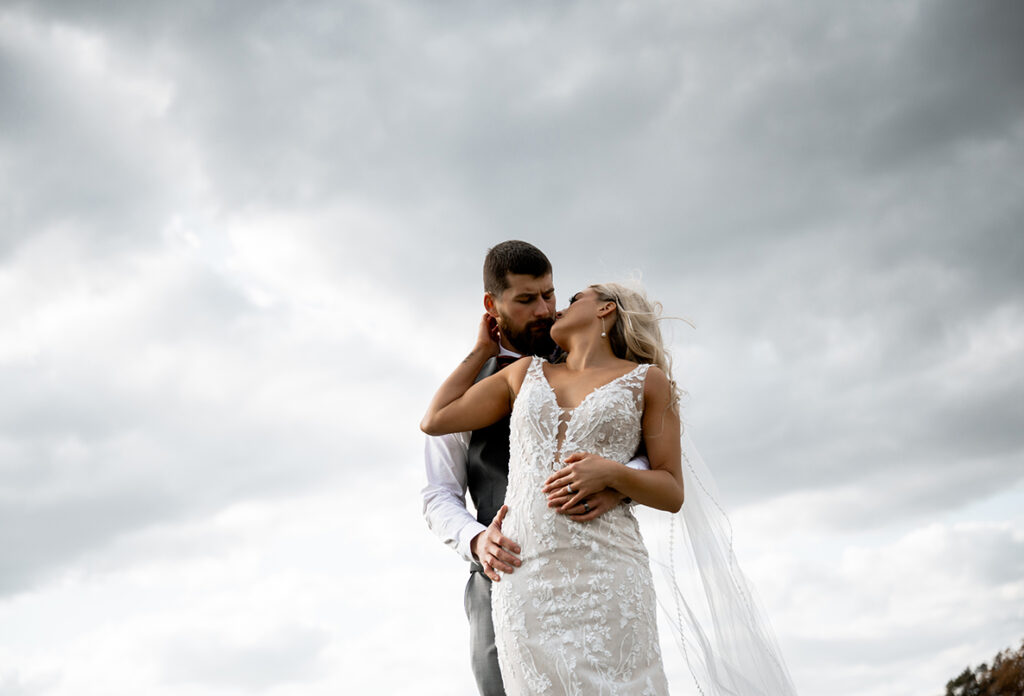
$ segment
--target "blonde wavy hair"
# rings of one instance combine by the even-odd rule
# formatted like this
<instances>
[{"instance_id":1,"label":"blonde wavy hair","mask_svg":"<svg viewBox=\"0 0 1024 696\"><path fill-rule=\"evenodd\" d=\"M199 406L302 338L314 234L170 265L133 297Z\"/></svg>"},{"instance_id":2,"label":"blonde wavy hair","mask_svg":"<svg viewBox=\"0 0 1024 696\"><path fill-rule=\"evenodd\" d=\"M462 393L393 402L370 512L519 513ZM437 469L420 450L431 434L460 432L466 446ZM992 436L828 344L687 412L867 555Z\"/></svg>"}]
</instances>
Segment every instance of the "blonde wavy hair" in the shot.
<instances>
[{"instance_id":1,"label":"blonde wavy hair","mask_svg":"<svg viewBox=\"0 0 1024 696\"><path fill-rule=\"evenodd\" d=\"M614 325L606 329L613 353L620 358L636 362L656 365L665 373L671 386L673 406L678 409L681 393L672 375L671 366L671 357L665 349L660 326L662 318L662 304L648 300L645 292L617 283L591 284L600 301L615 303L617 308Z\"/></svg>"}]
</instances>

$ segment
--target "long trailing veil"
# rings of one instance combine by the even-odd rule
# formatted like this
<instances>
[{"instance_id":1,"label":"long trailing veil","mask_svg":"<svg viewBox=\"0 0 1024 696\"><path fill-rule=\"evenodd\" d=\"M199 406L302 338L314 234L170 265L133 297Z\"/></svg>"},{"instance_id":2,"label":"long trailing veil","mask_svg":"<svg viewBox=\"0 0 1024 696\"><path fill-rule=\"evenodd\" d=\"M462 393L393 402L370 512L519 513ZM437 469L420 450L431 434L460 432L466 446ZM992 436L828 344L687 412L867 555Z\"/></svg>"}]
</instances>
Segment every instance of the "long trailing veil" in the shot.
<instances>
[{"instance_id":1,"label":"long trailing veil","mask_svg":"<svg viewBox=\"0 0 1024 696\"><path fill-rule=\"evenodd\" d=\"M659 588L659 600L690 670L698 692L704 696L795 696L796 692L767 617L740 568L732 544L732 531L712 476L686 431L682 436L682 464L685 498L681 511L671 516L656 534L658 541L652 552L652 564L661 567L667 587Z\"/></svg>"}]
</instances>

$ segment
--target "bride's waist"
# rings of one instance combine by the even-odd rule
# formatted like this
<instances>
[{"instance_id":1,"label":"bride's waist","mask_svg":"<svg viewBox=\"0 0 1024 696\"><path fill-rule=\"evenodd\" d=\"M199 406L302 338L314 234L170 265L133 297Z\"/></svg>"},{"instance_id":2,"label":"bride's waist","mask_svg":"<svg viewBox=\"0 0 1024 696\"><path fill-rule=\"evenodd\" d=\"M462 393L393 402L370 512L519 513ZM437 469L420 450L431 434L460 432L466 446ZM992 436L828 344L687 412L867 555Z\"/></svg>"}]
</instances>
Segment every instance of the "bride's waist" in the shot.
<instances>
[{"instance_id":1,"label":"bride's waist","mask_svg":"<svg viewBox=\"0 0 1024 696\"><path fill-rule=\"evenodd\" d=\"M625 503L619 503L592 520L580 521L549 506L546 496L539 494L526 497L511 495L506 496L506 504L509 508L506 519L507 524L520 528L526 533L533 535L544 536L567 531L574 534L592 532L601 527L606 534L610 527L620 526L631 530L637 523L630 506Z\"/></svg>"}]
</instances>

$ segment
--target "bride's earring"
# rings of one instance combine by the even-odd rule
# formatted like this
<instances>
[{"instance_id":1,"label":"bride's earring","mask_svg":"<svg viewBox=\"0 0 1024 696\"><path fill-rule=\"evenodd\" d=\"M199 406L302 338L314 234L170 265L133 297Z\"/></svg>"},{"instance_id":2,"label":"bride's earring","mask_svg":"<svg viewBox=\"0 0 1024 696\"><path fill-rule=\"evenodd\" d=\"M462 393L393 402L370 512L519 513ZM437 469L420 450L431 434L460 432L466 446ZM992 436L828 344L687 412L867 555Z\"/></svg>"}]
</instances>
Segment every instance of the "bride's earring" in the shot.
<instances>
[{"instance_id":1,"label":"bride's earring","mask_svg":"<svg viewBox=\"0 0 1024 696\"><path fill-rule=\"evenodd\" d=\"M601 337L603 338L607 336L605 328L605 321L603 317L600 317L602 325L602 330Z\"/></svg>"}]
</instances>

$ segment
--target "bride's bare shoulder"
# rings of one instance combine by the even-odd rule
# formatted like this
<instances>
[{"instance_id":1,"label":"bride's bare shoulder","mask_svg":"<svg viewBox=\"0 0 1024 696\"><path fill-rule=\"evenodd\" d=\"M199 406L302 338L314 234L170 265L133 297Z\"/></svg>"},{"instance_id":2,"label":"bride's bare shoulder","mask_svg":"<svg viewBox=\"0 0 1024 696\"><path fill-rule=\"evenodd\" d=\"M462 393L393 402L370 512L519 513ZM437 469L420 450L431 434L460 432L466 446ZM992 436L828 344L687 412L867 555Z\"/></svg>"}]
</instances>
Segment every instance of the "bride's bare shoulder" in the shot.
<instances>
[{"instance_id":1,"label":"bride's bare shoulder","mask_svg":"<svg viewBox=\"0 0 1024 696\"><path fill-rule=\"evenodd\" d=\"M525 356L508 365L500 374L504 374L514 394L518 394L524 380L526 374L534 360L533 356Z\"/></svg>"},{"instance_id":2,"label":"bride's bare shoulder","mask_svg":"<svg viewBox=\"0 0 1024 696\"><path fill-rule=\"evenodd\" d=\"M644 385L645 398L649 399L653 397L663 397L671 394L671 384L667 375L659 366L652 364L647 370Z\"/></svg>"},{"instance_id":3,"label":"bride's bare shoulder","mask_svg":"<svg viewBox=\"0 0 1024 696\"><path fill-rule=\"evenodd\" d=\"M509 364L506 370L511 371L512 374L525 374L534 360L534 356L524 356Z\"/></svg>"}]
</instances>

